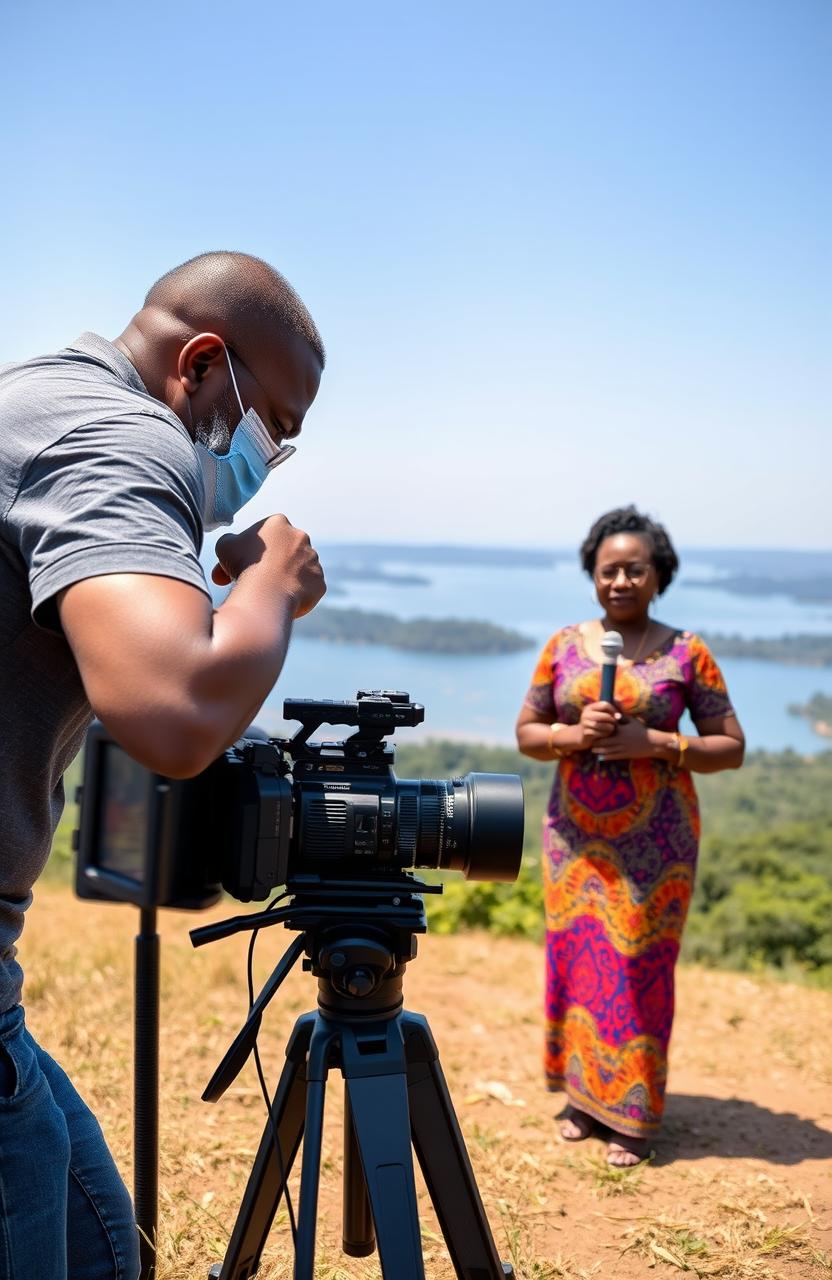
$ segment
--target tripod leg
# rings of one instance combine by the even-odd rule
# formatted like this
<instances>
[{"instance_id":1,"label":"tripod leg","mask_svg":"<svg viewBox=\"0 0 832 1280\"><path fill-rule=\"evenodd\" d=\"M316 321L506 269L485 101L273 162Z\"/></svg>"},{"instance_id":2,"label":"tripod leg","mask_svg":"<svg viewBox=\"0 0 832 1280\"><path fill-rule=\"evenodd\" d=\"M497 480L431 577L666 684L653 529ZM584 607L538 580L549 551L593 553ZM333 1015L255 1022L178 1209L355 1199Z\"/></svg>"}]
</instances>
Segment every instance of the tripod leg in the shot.
<instances>
[{"instance_id":1,"label":"tripod leg","mask_svg":"<svg viewBox=\"0 0 832 1280\"><path fill-rule=\"evenodd\" d=\"M298 1019L286 1049L287 1057L272 1104L272 1118L266 1125L233 1230L228 1251L219 1270L212 1269L211 1275L223 1280L248 1280L255 1275L268 1234L303 1134L306 1096L306 1054L316 1015L309 1013ZM283 1163L283 1171L274 1146L276 1131Z\"/></svg>"},{"instance_id":2,"label":"tripod leg","mask_svg":"<svg viewBox=\"0 0 832 1280\"><path fill-rule=\"evenodd\" d=\"M317 1204L318 1197L325 1094L325 1080L307 1082L305 1125L295 1255L294 1280L313 1280L315 1255Z\"/></svg>"},{"instance_id":3,"label":"tripod leg","mask_svg":"<svg viewBox=\"0 0 832 1280\"><path fill-rule=\"evenodd\" d=\"M348 1090L345 1090L343 1174L343 1218L342 1241L344 1254L354 1257L363 1257L371 1255L375 1248L375 1234L368 1194L356 1138Z\"/></svg>"},{"instance_id":4,"label":"tripod leg","mask_svg":"<svg viewBox=\"0 0 832 1280\"><path fill-rule=\"evenodd\" d=\"M501 1263L494 1242L430 1029L424 1017L404 1012L402 1020L408 1069L408 1087L413 1143L457 1276L462 1280L500 1280L515 1275L510 1265Z\"/></svg>"},{"instance_id":5,"label":"tripod leg","mask_svg":"<svg viewBox=\"0 0 832 1280\"><path fill-rule=\"evenodd\" d=\"M362 1038L350 1026L341 1025L342 1062L357 1144L359 1150L377 1238L383 1280L424 1280L424 1273L410 1136L404 1047L397 1018L385 1025L386 1044L379 1041L377 1030L371 1045L364 1045L366 1056L362 1055Z\"/></svg>"},{"instance_id":6,"label":"tripod leg","mask_svg":"<svg viewBox=\"0 0 832 1280\"><path fill-rule=\"evenodd\" d=\"M333 1046L340 1037L336 1026L317 1015L313 1015L314 1024L309 1044L306 1068L306 1103L304 1137L295 1253L294 1280L314 1280L317 1205L318 1198L326 1081Z\"/></svg>"}]
</instances>

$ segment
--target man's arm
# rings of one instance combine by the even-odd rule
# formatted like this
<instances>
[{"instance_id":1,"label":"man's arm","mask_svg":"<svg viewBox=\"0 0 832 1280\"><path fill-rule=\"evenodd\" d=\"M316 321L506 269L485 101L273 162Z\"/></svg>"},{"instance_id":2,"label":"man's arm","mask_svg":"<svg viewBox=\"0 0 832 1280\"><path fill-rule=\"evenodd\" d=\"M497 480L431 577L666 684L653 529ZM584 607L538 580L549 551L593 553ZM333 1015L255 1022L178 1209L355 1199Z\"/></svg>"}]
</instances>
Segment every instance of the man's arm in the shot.
<instances>
[{"instance_id":1,"label":"man's arm","mask_svg":"<svg viewBox=\"0 0 832 1280\"><path fill-rule=\"evenodd\" d=\"M117 573L85 579L62 591L58 601L60 618L94 712L125 750L147 768L172 777L190 777L202 770L239 736L256 714L283 666L293 620L313 608L326 590L320 565L306 535L292 527L282 516L274 516L239 535L228 535L218 542L214 581L237 583L227 600L215 611L204 593L184 582L154 575Z\"/></svg>"}]
</instances>

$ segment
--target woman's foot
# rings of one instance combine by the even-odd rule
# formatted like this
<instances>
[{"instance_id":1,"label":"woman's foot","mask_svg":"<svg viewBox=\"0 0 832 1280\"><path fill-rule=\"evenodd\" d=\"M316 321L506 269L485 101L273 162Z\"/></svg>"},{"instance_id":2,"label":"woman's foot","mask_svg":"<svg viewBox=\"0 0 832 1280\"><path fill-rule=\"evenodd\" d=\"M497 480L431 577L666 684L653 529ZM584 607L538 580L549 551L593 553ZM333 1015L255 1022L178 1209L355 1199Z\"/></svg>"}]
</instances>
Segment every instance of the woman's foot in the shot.
<instances>
[{"instance_id":1,"label":"woman's foot","mask_svg":"<svg viewBox=\"0 0 832 1280\"><path fill-rule=\"evenodd\" d=\"M595 1121L591 1116L573 1107L570 1107L560 1129L561 1138L569 1142L576 1142L584 1140L591 1135L595 1126Z\"/></svg>"},{"instance_id":2,"label":"woman's foot","mask_svg":"<svg viewBox=\"0 0 832 1280\"><path fill-rule=\"evenodd\" d=\"M618 1134L608 1143L607 1154L607 1164L617 1168L627 1168L636 1166L648 1158L652 1152L648 1141L631 1137L627 1135Z\"/></svg>"}]
</instances>

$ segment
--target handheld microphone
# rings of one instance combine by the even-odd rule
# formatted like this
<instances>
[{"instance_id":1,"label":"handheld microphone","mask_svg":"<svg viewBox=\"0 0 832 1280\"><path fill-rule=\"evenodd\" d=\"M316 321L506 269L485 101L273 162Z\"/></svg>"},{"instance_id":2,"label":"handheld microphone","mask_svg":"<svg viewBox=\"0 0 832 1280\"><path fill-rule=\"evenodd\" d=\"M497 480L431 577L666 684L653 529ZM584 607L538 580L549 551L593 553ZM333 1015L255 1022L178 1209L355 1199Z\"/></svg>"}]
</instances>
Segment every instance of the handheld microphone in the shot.
<instances>
[{"instance_id":1,"label":"handheld microphone","mask_svg":"<svg viewBox=\"0 0 832 1280\"><path fill-rule=\"evenodd\" d=\"M600 643L604 656L604 660L601 666L601 691L600 700L612 703L614 698L614 689L618 659L623 650L624 644L621 634L616 631L606 631L602 637Z\"/></svg>"}]
</instances>

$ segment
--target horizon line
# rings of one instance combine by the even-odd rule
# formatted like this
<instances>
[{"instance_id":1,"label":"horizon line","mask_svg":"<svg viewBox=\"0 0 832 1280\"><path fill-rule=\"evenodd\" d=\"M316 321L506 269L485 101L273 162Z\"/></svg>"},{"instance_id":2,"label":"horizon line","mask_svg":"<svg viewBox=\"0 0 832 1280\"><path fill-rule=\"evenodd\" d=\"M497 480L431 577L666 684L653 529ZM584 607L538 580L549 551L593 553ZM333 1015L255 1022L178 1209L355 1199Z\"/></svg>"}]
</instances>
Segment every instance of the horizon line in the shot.
<instances>
[{"instance_id":1,"label":"horizon line","mask_svg":"<svg viewBox=\"0 0 832 1280\"><path fill-rule=\"evenodd\" d=\"M318 545L353 546L439 550L445 549L485 551L512 551L572 555L577 554L575 546L530 544L526 543L461 542L442 540L438 542L390 540L324 538L317 540ZM749 552L757 554L774 553L783 554L832 556L832 547L807 546L803 547L722 543L704 544L689 544L679 543L680 548L685 552L716 551Z\"/></svg>"}]
</instances>

